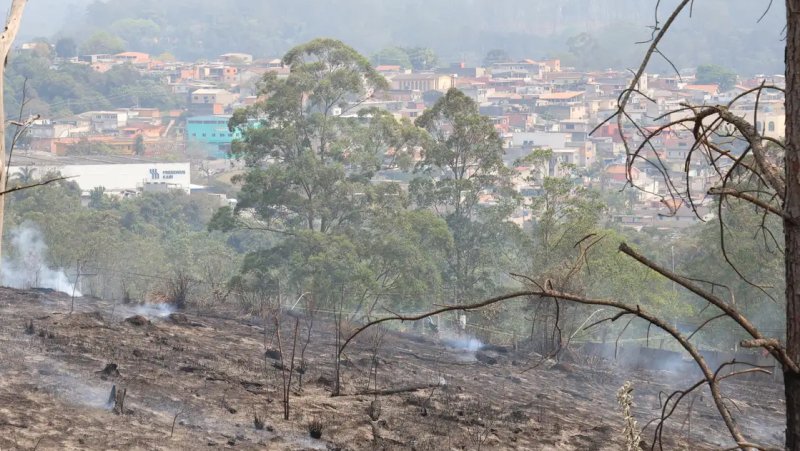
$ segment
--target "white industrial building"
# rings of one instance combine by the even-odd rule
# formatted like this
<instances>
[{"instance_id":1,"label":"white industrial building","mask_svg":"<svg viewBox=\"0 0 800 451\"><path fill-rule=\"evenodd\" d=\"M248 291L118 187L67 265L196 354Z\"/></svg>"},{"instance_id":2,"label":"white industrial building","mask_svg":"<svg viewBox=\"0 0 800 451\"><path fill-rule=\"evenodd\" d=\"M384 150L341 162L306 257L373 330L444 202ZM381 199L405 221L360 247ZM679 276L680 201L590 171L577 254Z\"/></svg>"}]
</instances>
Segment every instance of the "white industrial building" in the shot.
<instances>
[{"instance_id":1,"label":"white industrial building","mask_svg":"<svg viewBox=\"0 0 800 451\"><path fill-rule=\"evenodd\" d=\"M38 180L48 173L57 172L78 184L83 192L87 192L98 187L103 187L108 194L150 191L165 191L171 189L181 190L188 194L191 190L191 166L189 162L159 162L141 158L121 156L75 156L61 157L45 152L21 152L12 156L10 171L10 176L13 177L21 172L22 168L30 168L35 170L33 177Z\"/></svg>"}]
</instances>

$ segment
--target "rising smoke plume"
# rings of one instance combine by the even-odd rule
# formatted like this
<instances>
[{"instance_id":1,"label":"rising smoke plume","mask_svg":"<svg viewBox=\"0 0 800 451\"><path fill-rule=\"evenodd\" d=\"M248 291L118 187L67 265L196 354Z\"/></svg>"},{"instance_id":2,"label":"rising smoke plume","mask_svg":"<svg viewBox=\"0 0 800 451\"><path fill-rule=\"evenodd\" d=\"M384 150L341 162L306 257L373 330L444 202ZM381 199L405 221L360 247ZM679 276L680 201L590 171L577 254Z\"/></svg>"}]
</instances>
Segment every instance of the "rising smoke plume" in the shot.
<instances>
[{"instance_id":1,"label":"rising smoke plume","mask_svg":"<svg viewBox=\"0 0 800 451\"><path fill-rule=\"evenodd\" d=\"M39 229L33 224L24 224L10 232L10 244L14 251L12 256L4 255L0 267L2 274L0 280L3 286L20 289L39 288L50 289L72 295L75 287L68 277L63 269L53 269L47 263L48 248ZM74 292L76 296L82 296L76 289Z\"/></svg>"}]
</instances>

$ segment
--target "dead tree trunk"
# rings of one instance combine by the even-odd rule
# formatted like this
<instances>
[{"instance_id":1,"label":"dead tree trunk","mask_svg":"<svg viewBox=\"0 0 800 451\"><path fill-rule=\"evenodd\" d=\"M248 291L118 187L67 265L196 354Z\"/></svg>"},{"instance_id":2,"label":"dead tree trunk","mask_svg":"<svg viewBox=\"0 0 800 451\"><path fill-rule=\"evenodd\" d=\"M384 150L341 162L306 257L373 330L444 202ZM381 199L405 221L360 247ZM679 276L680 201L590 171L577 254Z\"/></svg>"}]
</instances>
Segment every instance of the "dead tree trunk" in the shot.
<instances>
[{"instance_id":1,"label":"dead tree trunk","mask_svg":"<svg viewBox=\"0 0 800 451\"><path fill-rule=\"evenodd\" d=\"M5 28L0 37L0 59L3 65L0 74L0 191L6 191L7 187L6 152L6 125L4 105L4 79L5 67L7 63L9 54L17 34L19 30L27 0L13 0L6 22ZM2 255L2 244L3 228L5 208L5 195L0 193L0 255Z\"/></svg>"},{"instance_id":2,"label":"dead tree trunk","mask_svg":"<svg viewBox=\"0 0 800 451\"><path fill-rule=\"evenodd\" d=\"M785 56L786 76L785 106L786 112L785 174L786 186L784 209L786 308L786 325L787 329L786 348L789 358L796 362L800 362L800 179L800 102L800 36L800 0L786 0L786 52ZM795 451L800 450L800 374L784 367L786 407L786 448Z\"/></svg>"}]
</instances>

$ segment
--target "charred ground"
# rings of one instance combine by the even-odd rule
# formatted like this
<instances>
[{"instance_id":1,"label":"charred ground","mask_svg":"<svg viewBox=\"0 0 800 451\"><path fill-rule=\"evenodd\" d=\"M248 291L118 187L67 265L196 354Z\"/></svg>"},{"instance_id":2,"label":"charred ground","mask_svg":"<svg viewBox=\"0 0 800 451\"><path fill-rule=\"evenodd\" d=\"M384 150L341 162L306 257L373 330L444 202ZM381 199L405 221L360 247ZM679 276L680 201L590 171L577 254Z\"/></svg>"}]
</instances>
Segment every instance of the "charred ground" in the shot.
<instances>
[{"instance_id":1,"label":"charred ground","mask_svg":"<svg viewBox=\"0 0 800 451\"><path fill-rule=\"evenodd\" d=\"M692 383L695 376L640 370L633 372L575 353L566 361L536 365L539 360L522 346L517 348L494 347L479 354L454 348L435 338L386 331L376 356L378 390L403 389L426 385L432 387L380 397L381 418L376 424L380 439L375 440L368 412L376 396L361 393L367 391L377 335L367 332L348 349L342 368L342 396L331 397L335 350L333 323L317 317L305 355L307 363L302 388L292 384L290 421L283 421L280 363L274 352L274 323L248 317L230 317L209 313L180 313L167 316L168 311L117 304L93 298L79 298L70 316L70 298L56 292L0 290L0 449L500 449L621 450L623 421L616 403L616 391L627 380L634 381L635 413L640 425L658 415L664 394ZM761 380L731 384L728 391L748 430L767 443L781 444L783 407L781 387ZM717 449L729 440L708 396L700 394L678 410L665 432L664 449ZM107 401L114 385L128 392L122 414L115 414ZM309 439L308 424L316 420L324 426L321 440ZM294 318L287 315L282 323L283 340L292 335ZM254 426L255 415L264 421L263 430ZM112 370L103 372L109 363L117 364L119 375ZM649 444L652 428L643 435ZM143 313L138 320L125 320Z\"/></svg>"}]
</instances>

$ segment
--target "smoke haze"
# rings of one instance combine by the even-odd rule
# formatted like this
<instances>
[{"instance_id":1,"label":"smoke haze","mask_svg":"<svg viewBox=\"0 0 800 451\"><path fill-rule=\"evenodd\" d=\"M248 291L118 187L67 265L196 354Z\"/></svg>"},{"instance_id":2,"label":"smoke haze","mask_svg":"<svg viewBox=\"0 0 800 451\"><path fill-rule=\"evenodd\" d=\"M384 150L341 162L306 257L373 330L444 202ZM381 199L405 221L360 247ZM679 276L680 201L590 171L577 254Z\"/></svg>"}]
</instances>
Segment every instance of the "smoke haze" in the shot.
<instances>
[{"instance_id":1,"label":"smoke haze","mask_svg":"<svg viewBox=\"0 0 800 451\"><path fill-rule=\"evenodd\" d=\"M14 252L13 256L9 257L5 253L2 260L2 286L21 289L38 288L50 289L71 295L81 296L63 269L53 269L47 263L47 256L48 248L40 231L34 225L26 224L10 232L10 242Z\"/></svg>"}]
</instances>

